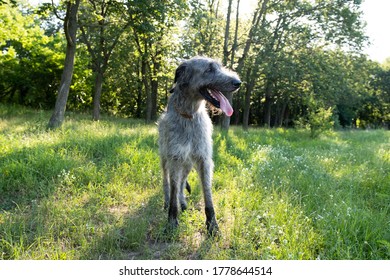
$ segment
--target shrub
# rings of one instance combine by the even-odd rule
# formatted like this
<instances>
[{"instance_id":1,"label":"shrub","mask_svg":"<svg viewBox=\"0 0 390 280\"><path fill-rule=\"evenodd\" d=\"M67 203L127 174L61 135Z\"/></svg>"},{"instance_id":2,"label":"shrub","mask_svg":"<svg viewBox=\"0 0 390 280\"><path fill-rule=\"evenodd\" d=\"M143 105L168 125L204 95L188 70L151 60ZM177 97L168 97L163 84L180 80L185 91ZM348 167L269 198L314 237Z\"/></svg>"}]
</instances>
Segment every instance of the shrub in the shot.
<instances>
[{"instance_id":1,"label":"shrub","mask_svg":"<svg viewBox=\"0 0 390 280\"><path fill-rule=\"evenodd\" d=\"M310 134L312 138L316 138L317 137L322 133L326 131L331 130L334 126L333 114L333 110L331 107L327 109L321 108L315 111L312 111L309 113L308 122L310 130Z\"/></svg>"},{"instance_id":2,"label":"shrub","mask_svg":"<svg viewBox=\"0 0 390 280\"><path fill-rule=\"evenodd\" d=\"M324 132L330 130L334 127L335 123L333 116L333 110L331 107L327 109L322 108L310 110L307 116L299 118L295 123L295 127L298 128L310 130L310 135L313 139L317 137Z\"/></svg>"}]
</instances>

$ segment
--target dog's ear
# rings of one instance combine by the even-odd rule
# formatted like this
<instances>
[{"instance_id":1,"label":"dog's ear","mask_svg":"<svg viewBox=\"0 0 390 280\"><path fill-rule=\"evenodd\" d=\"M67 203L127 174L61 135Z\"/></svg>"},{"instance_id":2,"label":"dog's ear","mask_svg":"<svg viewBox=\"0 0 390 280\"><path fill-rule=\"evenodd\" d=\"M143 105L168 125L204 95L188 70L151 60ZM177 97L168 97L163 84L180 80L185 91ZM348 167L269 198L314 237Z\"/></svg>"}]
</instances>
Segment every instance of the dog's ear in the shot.
<instances>
[{"instance_id":1,"label":"dog's ear","mask_svg":"<svg viewBox=\"0 0 390 280\"><path fill-rule=\"evenodd\" d=\"M176 69L174 81L175 85L174 86L171 90L170 92L172 93L173 92L175 87L177 86L182 90L187 87L191 78L191 70L188 66L186 62L184 62L179 65L180 66Z\"/></svg>"},{"instance_id":2,"label":"dog's ear","mask_svg":"<svg viewBox=\"0 0 390 280\"><path fill-rule=\"evenodd\" d=\"M178 80L182 78L185 74L185 73L187 66L185 63L182 63L176 70L174 79L174 83L177 83Z\"/></svg>"}]
</instances>

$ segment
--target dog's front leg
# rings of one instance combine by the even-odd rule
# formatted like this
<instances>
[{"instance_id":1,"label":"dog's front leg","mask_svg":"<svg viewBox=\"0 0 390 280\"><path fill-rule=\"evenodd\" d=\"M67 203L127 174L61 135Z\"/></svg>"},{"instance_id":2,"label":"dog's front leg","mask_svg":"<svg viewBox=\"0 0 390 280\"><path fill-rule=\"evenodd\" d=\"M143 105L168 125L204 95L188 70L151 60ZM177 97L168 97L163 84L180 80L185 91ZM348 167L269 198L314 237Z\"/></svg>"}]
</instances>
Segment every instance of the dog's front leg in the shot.
<instances>
[{"instance_id":1,"label":"dog's front leg","mask_svg":"<svg viewBox=\"0 0 390 280\"><path fill-rule=\"evenodd\" d=\"M179 196L180 205L183 212L184 211L187 209L187 205L186 198L184 194L184 189L187 189L188 192L191 193L191 189L189 184L187 180L187 178L192 168L192 164L183 164L183 172L181 178L181 186Z\"/></svg>"},{"instance_id":2,"label":"dog's front leg","mask_svg":"<svg viewBox=\"0 0 390 280\"><path fill-rule=\"evenodd\" d=\"M178 195L181 187L182 181L181 177L182 170L181 172L180 168L175 170L173 169L170 170L169 173L170 197L169 205L168 218L168 222L170 226L174 228L178 226ZM178 165L174 165L172 166L176 166Z\"/></svg>"}]
</instances>

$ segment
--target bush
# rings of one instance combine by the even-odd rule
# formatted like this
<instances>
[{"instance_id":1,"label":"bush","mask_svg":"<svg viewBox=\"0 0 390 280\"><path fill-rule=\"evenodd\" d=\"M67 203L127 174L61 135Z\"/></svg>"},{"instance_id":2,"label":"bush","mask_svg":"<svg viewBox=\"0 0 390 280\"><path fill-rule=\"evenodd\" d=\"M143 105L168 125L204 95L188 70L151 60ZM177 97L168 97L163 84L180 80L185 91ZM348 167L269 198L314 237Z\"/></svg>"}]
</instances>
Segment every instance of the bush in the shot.
<instances>
[{"instance_id":1,"label":"bush","mask_svg":"<svg viewBox=\"0 0 390 280\"><path fill-rule=\"evenodd\" d=\"M310 110L307 116L301 118L295 122L295 127L310 130L310 135L313 139L317 137L324 132L330 130L334 127L335 122L333 116L333 110L330 106L328 109L322 108L317 109L313 110Z\"/></svg>"},{"instance_id":2,"label":"bush","mask_svg":"<svg viewBox=\"0 0 390 280\"><path fill-rule=\"evenodd\" d=\"M310 129L310 134L312 138L316 138L317 137L322 133L324 132L332 129L334 125L333 114L333 110L331 107L327 109L321 108L318 109L318 110L310 112L308 121Z\"/></svg>"}]
</instances>

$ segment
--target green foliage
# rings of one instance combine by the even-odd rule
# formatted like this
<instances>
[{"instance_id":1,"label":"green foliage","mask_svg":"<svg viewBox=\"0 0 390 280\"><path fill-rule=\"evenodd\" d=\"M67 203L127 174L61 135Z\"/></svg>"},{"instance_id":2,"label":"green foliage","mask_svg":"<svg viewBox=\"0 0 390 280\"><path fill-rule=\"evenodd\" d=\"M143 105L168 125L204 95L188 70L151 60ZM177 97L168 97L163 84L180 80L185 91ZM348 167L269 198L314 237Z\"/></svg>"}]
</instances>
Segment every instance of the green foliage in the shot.
<instances>
[{"instance_id":1,"label":"green foliage","mask_svg":"<svg viewBox=\"0 0 390 280\"><path fill-rule=\"evenodd\" d=\"M386 58L386 59L382 65L382 67L385 71L389 71L390 69L390 57Z\"/></svg>"},{"instance_id":2,"label":"green foliage","mask_svg":"<svg viewBox=\"0 0 390 280\"><path fill-rule=\"evenodd\" d=\"M79 45L77 49L76 56L77 57L74 65L74 69L72 83L69 94L67 108L73 111L86 112L91 109L93 100L92 96L93 82L93 76L92 71L90 67L90 58L87 53L86 47L83 45Z\"/></svg>"},{"instance_id":3,"label":"green foliage","mask_svg":"<svg viewBox=\"0 0 390 280\"><path fill-rule=\"evenodd\" d=\"M371 79L370 84L373 88L370 95L363 97L362 104L358 111L358 115L359 127L366 128L370 127L375 128L385 127L389 128L390 120L390 70L386 68L386 64L381 68L377 68L373 79Z\"/></svg>"},{"instance_id":4,"label":"green foliage","mask_svg":"<svg viewBox=\"0 0 390 280\"><path fill-rule=\"evenodd\" d=\"M38 18L26 6L22 13L18 7L5 4L0 6L0 20L2 27L0 31L0 100L12 103L16 103L36 107L50 108L55 101L55 93L58 87L64 55L63 56L64 47L61 34L46 36L44 30L37 24Z\"/></svg>"},{"instance_id":5,"label":"green foliage","mask_svg":"<svg viewBox=\"0 0 390 280\"><path fill-rule=\"evenodd\" d=\"M213 193L221 234L219 238L208 238L205 228L204 204L200 183L195 173L190 173L189 180L193 191L188 197L189 209L180 215L180 225L176 232L167 234L165 230L167 214L163 209L163 195L157 144L157 130L155 125L145 125L136 120L105 117L99 122L91 122L89 116L72 113L63 126L55 131L46 131L46 125L50 112L36 111L22 107L0 105L0 259L389 259L389 229L390 133L382 130L336 132L313 140L306 131L279 129L251 129L246 132L234 127L228 134L216 130L214 134L214 154L215 168L213 184Z\"/></svg>"},{"instance_id":6,"label":"green foliage","mask_svg":"<svg viewBox=\"0 0 390 280\"><path fill-rule=\"evenodd\" d=\"M223 31L225 19L224 14L218 11L220 7L218 1L202 0L197 0L195 1L190 1L190 15L185 25L181 38L183 43L182 50L182 56L188 58L197 55L203 55L216 58L222 58L223 40Z\"/></svg>"}]
</instances>

